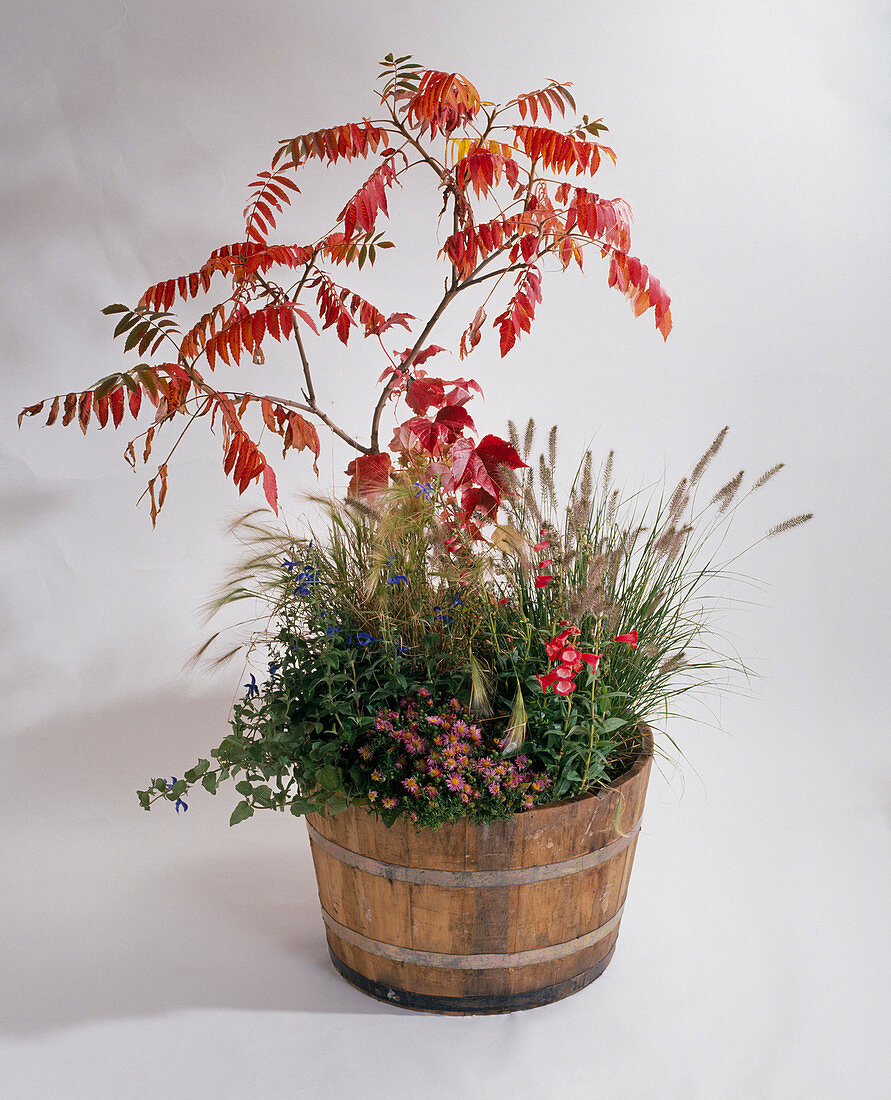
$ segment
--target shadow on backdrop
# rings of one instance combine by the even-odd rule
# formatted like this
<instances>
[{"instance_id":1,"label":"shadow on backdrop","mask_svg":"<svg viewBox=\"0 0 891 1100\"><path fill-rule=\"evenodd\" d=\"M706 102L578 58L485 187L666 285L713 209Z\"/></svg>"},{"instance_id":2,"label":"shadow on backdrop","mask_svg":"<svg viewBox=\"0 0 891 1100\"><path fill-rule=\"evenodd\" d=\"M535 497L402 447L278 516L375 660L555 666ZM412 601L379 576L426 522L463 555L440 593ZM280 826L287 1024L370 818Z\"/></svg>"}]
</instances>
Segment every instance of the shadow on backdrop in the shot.
<instances>
[{"instance_id":1,"label":"shadow on backdrop","mask_svg":"<svg viewBox=\"0 0 891 1100\"><path fill-rule=\"evenodd\" d=\"M141 1017L199 1008L376 1014L398 1011L362 995L338 977L329 963L304 825L289 814L260 814L230 830L227 818L238 796L231 790L215 797L195 791L188 812L176 814L171 805L159 804L148 814L139 807L134 790L165 769L189 767L225 736L229 700L219 695L193 699L180 688L90 710L84 707L0 739L0 830L4 887L0 896L4 932L0 954L4 974L0 1026L9 1033L27 1035L109 1019Z\"/></svg>"}]
</instances>

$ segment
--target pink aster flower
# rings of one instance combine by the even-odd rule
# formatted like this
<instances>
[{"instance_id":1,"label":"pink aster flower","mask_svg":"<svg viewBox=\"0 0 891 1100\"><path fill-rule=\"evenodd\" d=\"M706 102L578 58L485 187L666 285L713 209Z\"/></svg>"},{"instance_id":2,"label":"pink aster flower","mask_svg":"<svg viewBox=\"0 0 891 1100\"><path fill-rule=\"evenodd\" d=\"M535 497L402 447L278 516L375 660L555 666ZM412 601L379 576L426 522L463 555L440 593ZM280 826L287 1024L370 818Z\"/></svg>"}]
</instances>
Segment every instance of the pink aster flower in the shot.
<instances>
[{"instance_id":1,"label":"pink aster flower","mask_svg":"<svg viewBox=\"0 0 891 1100\"><path fill-rule=\"evenodd\" d=\"M382 804L384 808L395 808L397 804L397 800L393 797L386 797L382 800Z\"/></svg>"},{"instance_id":2,"label":"pink aster flower","mask_svg":"<svg viewBox=\"0 0 891 1100\"><path fill-rule=\"evenodd\" d=\"M379 782L377 783L383 782L384 778L383 774L378 770L372 771L371 777L372 781Z\"/></svg>"},{"instance_id":3,"label":"pink aster flower","mask_svg":"<svg viewBox=\"0 0 891 1100\"><path fill-rule=\"evenodd\" d=\"M464 782L461 777L455 774L453 774L448 777L446 784L447 788L452 791L463 791L463 786Z\"/></svg>"}]
</instances>

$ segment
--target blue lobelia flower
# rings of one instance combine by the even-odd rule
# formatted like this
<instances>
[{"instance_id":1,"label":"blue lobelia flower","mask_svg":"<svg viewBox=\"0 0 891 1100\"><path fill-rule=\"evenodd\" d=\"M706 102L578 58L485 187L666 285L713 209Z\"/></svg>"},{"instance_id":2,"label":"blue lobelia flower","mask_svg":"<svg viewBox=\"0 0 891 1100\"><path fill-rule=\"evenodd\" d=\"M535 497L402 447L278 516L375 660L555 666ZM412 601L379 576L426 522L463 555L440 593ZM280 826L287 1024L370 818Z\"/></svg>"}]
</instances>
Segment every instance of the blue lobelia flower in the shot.
<instances>
[{"instance_id":1,"label":"blue lobelia flower","mask_svg":"<svg viewBox=\"0 0 891 1100\"><path fill-rule=\"evenodd\" d=\"M409 581L407 577L403 575L395 575L387 578L387 583L392 584L397 586L401 584L409 585Z\"/></svg>"},{"instance_id":2,"label":"blue lobelia flower","mask_svg":"<svg viewBox=\"0 0 891 1100\"><path fill-rule=\"evenodd\" d=\"M424 483L416 482L411 486L419 491L414 494L416 498L422 495L429 501L432 497L434 489L431 483L429 482Z\"/></svg>"},{"instance_id":3,"label":"blue lobelia flower","mask_svg":"<svg viewBox=\"0 0 891 1100\"><path fill-rule=\"evenodd\" d=\"M178 814L181 811L186 812L189 808L182 798L178 796L174 803L175 809ZM168 790L171 790L177 781L178 781L176 777L171 777L171 781L166 784Z\"/></svg>"},{"instance_id":4,"label":"blue lobelia flower","mask_svg":"<svg viewBox=\"0 0 891 1100\"><path fill-rule=\"evenodd\" d=\"M355 637L355 643L362 646L365 646L378 640L366 632L359 632Z\"/></svg>"},{"instance_id":5,"label":"blue lobelia flower","mask_svg":"<svg viewBox=\"0 0 891 1100\"><path fill-rule=\"evenodd\" d=\"M452 616L447 614L442 614L442 607L433 607L434 615L433 617L434 621L441 621L447 625L451 624L453 620Z\"/></svg>"},{"instance_id":6,"label":"blue lobelia flower","mask_svg":"<svg viewBox=\"0 0 891 1100\"><path fill-rule=\"evenodd\" d=\"M280 664L274 662L270 662L268 666L269 675L274 676L280 670L281 666Z\"/></svg>"},{"instance_id":7,"label":"blue lobelia flower","mask_svg":"<svg viewBox=\"0 0 891 1100\"><path fill-rule=\"evenodd\" d=\"M244 685L245 691L245 699L255 696L259 696L259 690L256 681L255 675L251 674L248 683Z\"/></svg>"}]
</instances>

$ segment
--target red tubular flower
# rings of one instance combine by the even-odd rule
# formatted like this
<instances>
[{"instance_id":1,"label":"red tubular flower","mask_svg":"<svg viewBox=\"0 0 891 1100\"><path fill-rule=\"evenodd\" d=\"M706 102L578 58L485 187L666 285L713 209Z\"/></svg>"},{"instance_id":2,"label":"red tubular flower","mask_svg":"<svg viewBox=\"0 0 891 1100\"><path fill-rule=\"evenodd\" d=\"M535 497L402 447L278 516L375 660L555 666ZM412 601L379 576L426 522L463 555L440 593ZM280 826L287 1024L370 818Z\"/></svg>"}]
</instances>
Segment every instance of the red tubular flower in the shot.
<instances>
[{"instance_id":1,"label":"red tubular flower","mask_svg":"<svg viewBox=\"0 0 891 1100\"><path fill-rule=\"evenodd\" d=\"M596 674L599 663L602 658L602 654L582 653L580 656L580 660L589 664L592 668L592 672Z\"/></svg>"},{"instance_id":2,"label":"red tubular flower","mask_svg":"<svg viewBox=\"0 0 891 1100\"><path fill-rule=\"evenodd\" d=\"M544 541L534 544L533 549L536 552L540 552L546 548L549 544L549 540L544 540Z\"/></svg>"},{"instance_id":3,"label":"red tubular flower","mask_svg":"<svg viewBox=\"0 0 891 1100\"><path fill-rule=\"evenodd\" d=\"M553 672L546 675L542 674L537 674L537 678L541 685L543 693L547 692L548 687L552 685L557 680L557 674Z\"/></svg>"},{"instance_id":4,"label":"red tubular flower","mask_svg":"<svg viewBox=\"0 0 891 1100\"><path fill-rule=\"evenodd\" d=\"M638 647L638 632L634 630L629 633L621 635L615 637L615 641L628 644L635 649Z\"/></svg>"},{"instance_id":5,"label":"red tubular flower","mask_svg":"<svg viewBox=\"0 0 891 1100\"><path fill-rule=\"evenodd\" d=\"M539 589L543 588L553 580L553 576L549 574L541 575L535 578L535 587Z\"/></svg>"},{"instance_id":6,"label":"red tubular flower","mask_svg":"<svg viewBox=\"0 0 891 1100\"><path fill-rule=\"evenodd\" d=\"M554 690L557 694L564 695L569 695L576 689L576 685L570 680L560 680L554 685Z\"/></svg>"}]
</instances>

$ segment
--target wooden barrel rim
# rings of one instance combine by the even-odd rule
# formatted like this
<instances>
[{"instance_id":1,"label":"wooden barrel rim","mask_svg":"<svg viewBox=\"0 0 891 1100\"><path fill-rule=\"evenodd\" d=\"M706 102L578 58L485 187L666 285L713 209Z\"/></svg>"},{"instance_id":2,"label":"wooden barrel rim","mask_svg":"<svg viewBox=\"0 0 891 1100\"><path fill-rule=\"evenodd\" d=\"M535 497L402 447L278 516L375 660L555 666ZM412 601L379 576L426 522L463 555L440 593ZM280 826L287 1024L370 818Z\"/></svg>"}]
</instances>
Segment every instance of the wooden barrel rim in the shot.
<instances>
[{"instance_id":1,"label":"wooden barrel rim","mask_svg":"<svg viewBox=\"0 0 891 1100\"><path fill-rule=\"evenodd\" d=\"M542 803L530 809L520 811L524 817L538 812L571 805L587 800L597 798L616 791L633 779L647 766L653 755L654 747L653 735L649 727L643 726L642 731L642 747L631 766L627 770L603 787L595 791L586 793L570 798L552 802Z\"/></svg>"},{"instance_id":2,"label":"wooden barrel rim","mask_svg":"<svg viewBox=\"0 0 891 1100\"><path fill-rule=\"evenodd\" d=\"M341 924L322 907L323 921L335 936L361 950L394 961L422 966L466 970L487 970L528 966L563 958L594 945L617 929L624 909L624 903L609 920L594 930L574 939L540 948L516 952L475 954L457 954L419 950L377 941Z\"/></svg>"},{"instance_id":3,"label":"wooden barrel rim","mask_svg":"<svg viewBox=\"0 0 891 1100\"><path fill-rule=\"evenodd\" d=\"M453 871L392 864L375 859L339 845L320 834L307 819L306 825L312 845L316 845L337 861L364 872L376 875L392 881L457 888L476 888L492 886L522 885L571 875L605 863L625 849L638 834L642 823L639 818L629 831L607 845L592 852L557 862L494 870Z\"/></svg>"}]
</instances>

